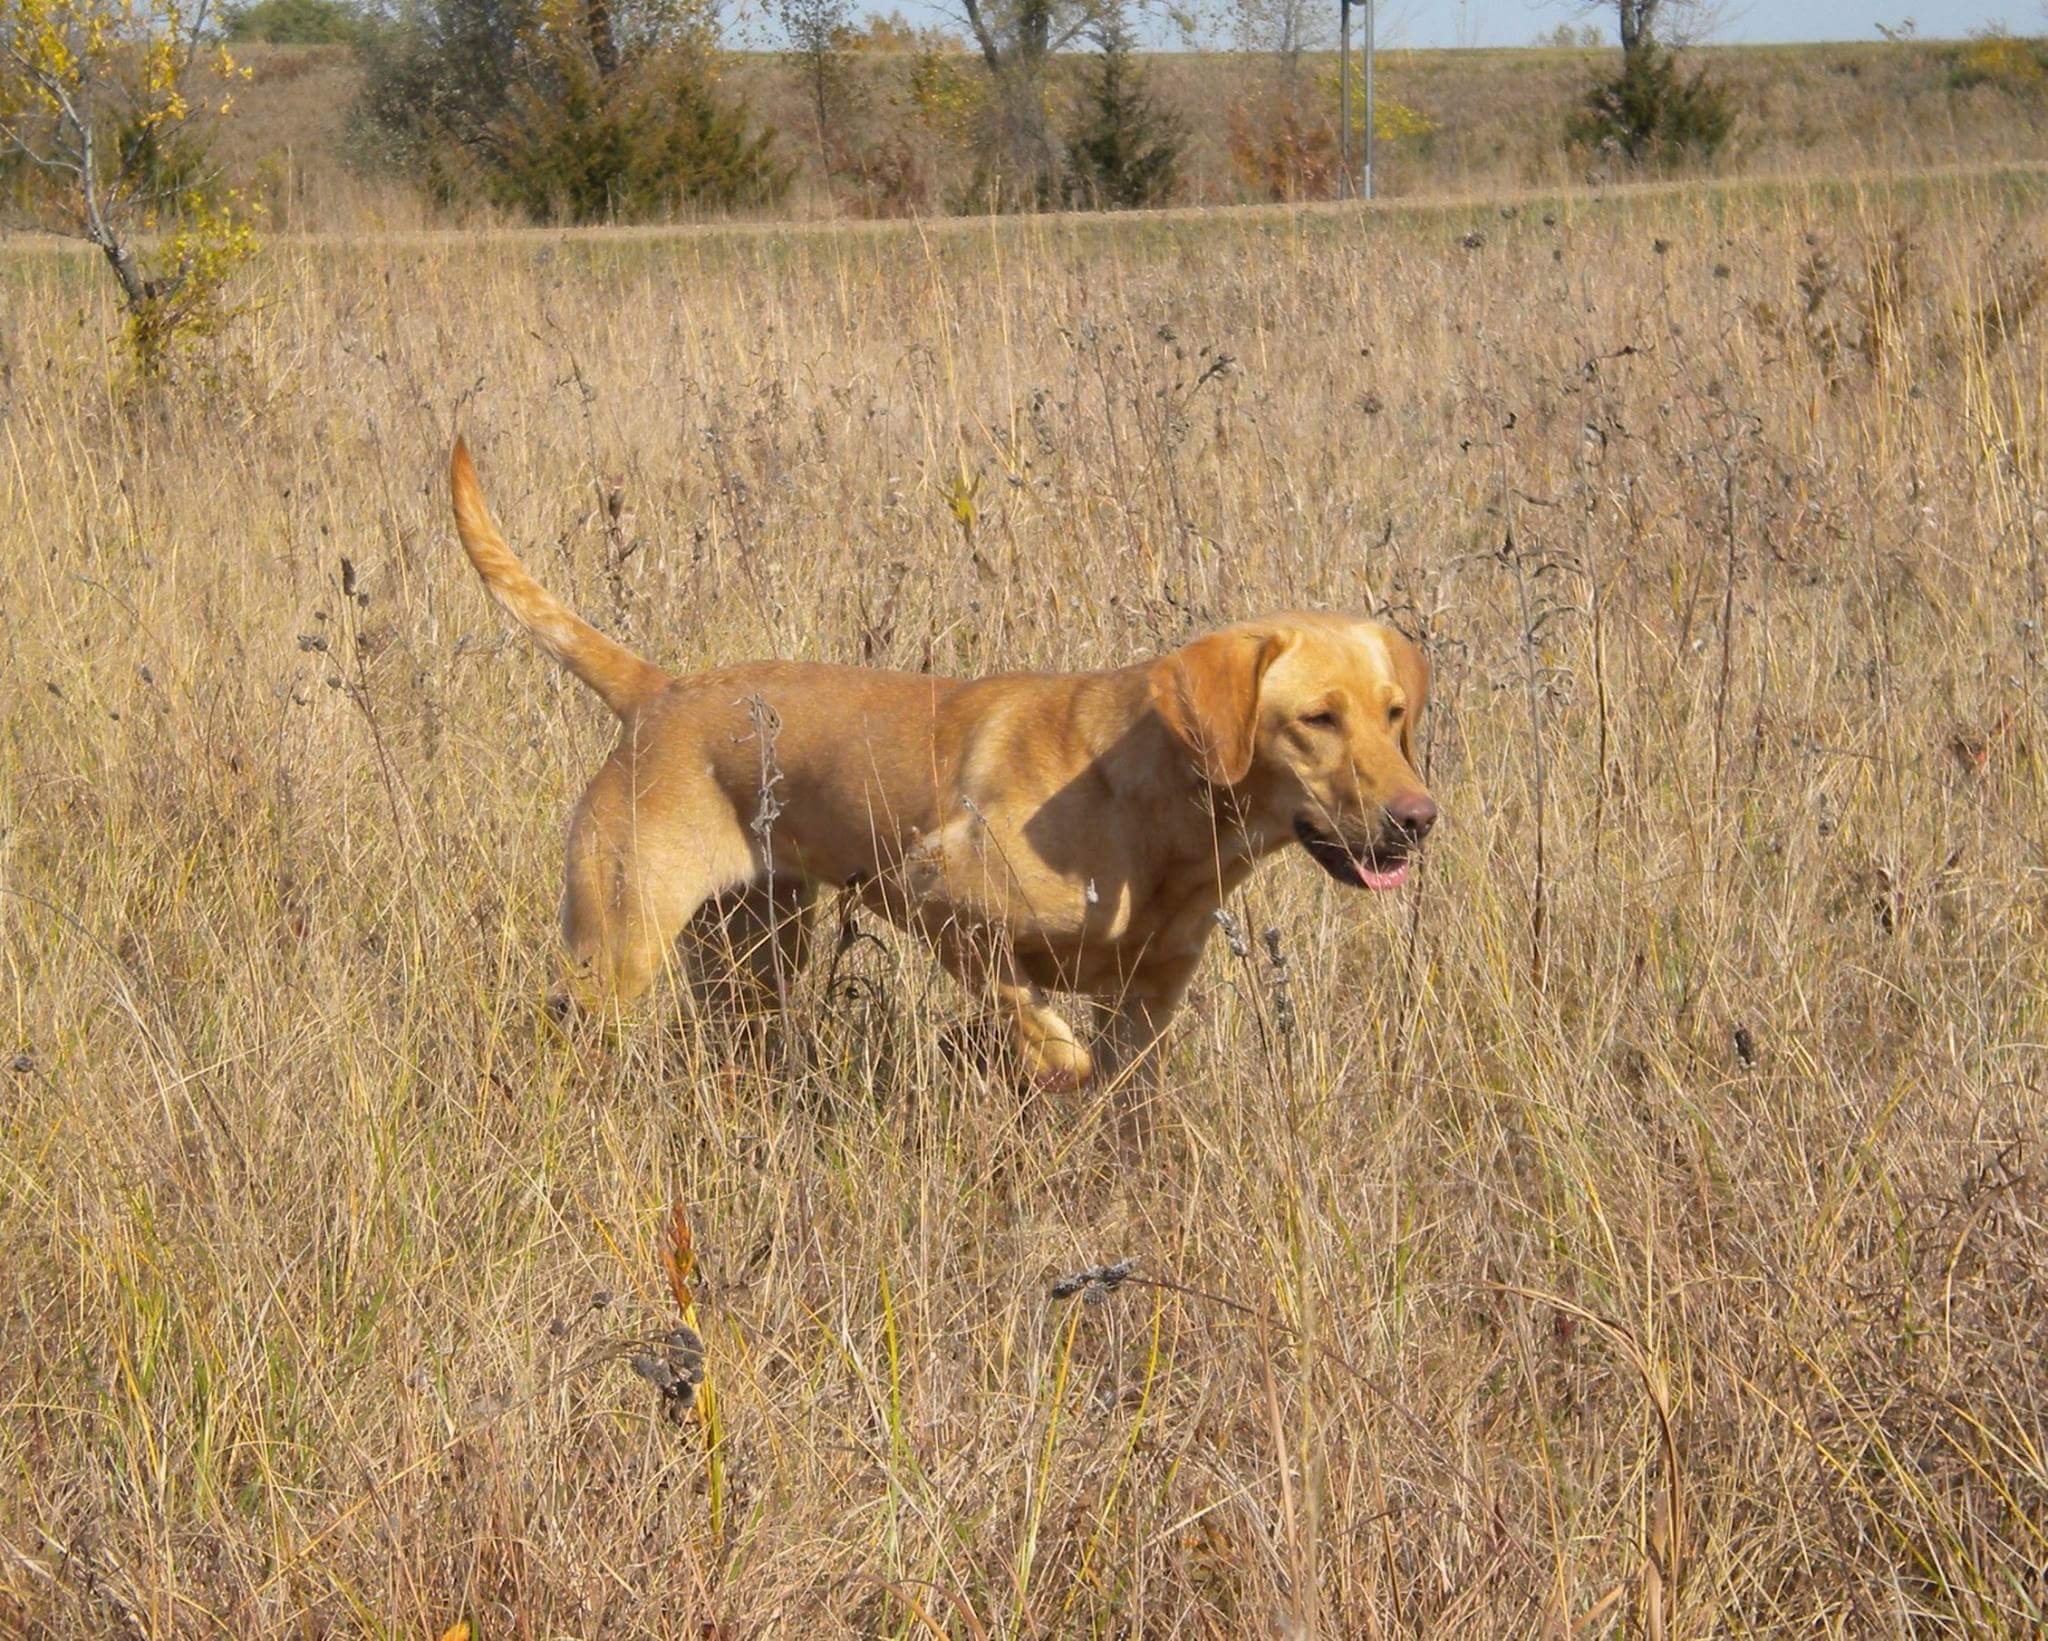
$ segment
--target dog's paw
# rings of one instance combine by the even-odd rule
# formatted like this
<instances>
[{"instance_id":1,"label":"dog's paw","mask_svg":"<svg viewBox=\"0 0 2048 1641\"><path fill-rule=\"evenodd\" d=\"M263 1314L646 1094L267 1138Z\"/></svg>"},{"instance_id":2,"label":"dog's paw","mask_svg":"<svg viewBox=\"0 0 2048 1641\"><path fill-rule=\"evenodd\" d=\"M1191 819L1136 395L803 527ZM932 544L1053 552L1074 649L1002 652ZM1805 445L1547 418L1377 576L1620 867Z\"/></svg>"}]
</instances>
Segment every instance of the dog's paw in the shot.
<instances>
[{"instance_id":1,"label":"dog's paw","mask_svg":"<svg viewBox=\"0 0 2048 1641\"><path fill-rule=\"evenodd\" d=\"M1043 1092L1072 1092L1085 1087L1093 1078L1095 1070L1093 1058L1087 1049L1073 1039L1047 1036L1021 1046L1027 1079L1035 1090Z\"/></svg>"}]
</instances>

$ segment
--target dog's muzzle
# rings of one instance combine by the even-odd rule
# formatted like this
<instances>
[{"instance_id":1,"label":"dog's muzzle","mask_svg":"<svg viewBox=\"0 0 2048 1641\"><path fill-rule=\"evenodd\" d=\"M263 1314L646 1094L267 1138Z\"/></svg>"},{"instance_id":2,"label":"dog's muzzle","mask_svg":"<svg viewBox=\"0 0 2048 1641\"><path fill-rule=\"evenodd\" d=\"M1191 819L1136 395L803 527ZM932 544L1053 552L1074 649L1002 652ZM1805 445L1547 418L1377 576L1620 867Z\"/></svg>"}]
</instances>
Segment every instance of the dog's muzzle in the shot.
<instances>
[{"instance_id":1,"label":"dog's muzzle","mask_svg":"<svg viewBox=\"0 0 2048 1641\"><path fill-rule=\"evenodd\" d=\"M1304 819L1295 820L1295 834L1306 851L1333 879L1349 886L1391 891L1406 880L1414 852L1411 844L1377 844L1365 851L1356 851L1336 837L1321 831Z\"/></svg>"}]
</instances>

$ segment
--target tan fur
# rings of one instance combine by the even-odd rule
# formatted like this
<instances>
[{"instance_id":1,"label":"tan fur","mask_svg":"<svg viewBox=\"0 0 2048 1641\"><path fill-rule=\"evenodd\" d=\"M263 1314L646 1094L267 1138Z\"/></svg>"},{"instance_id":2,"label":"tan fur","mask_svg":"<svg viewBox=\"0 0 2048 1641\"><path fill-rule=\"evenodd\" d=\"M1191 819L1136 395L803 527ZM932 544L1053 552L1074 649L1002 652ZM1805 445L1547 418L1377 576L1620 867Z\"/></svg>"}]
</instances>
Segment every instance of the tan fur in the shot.
<instances>
[{"instance_id":1,"label":"tan fur","mask_svg":"<svg viewBox=\"0 0 2048 1641\"><path fill-rule=\"evenodd\" d=\"M469 558L496 602L531 632L538 643L623 717L670 682L669 676L602 634L565 607L533 579L502 538L486 506L465 441L457 440L451 459L451 487L458 534Z\"/></svg>"},{"instance_id":2,"label":"tan fur","mask_svg":"<svg viewBox=\"0 0 2048 1641\"><path fill-rule=\"evenodd\" d=\"M1147 1055L1194 974L1222 902L1260 859L1295 841L1299 823L1328 839L1319 857L1334 876L1404 856L1435 814L1413 766L1414 727L1428 696L1427 662L1403 636L1379 625L1321 613L1276 615L1208 635L1163 658L1094 674L1013 674L969 681L838 666L759 661L671 677L578 619L528 576L491 521L465 449L458 442L451 470L462 544L495 599L621 716L622 738L579 802L570 829L563 917L572 993L583 1004L640 994L678 948L741 930L742 957L715 984L769 1002L802 958L804 924L817 891L844 888L871 910L927 939L949 972L995 997L1027 1065L1039 1077L1077 1082ZM1106 1016L1094 1054L1044 999L1049 991L1085 996ZM776 773L780 815L758 832L764 755Z\"/></svg>"}]
</instances>

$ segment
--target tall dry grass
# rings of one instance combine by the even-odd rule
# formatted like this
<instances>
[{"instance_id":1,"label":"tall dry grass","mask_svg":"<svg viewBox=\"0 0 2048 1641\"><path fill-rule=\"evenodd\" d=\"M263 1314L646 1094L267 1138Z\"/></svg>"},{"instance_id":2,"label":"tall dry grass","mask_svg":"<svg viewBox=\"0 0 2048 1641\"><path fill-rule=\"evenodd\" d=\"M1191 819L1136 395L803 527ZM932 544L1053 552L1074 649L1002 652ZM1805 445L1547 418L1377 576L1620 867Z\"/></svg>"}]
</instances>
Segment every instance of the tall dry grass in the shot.
<instances>
[{"instance_id":1,"label":"tall dry grass","mask_svg":"<svg viewBox=\"0 0 2048 1641\"><path fill-rule=\"evenodd\" d=\"M275 251L242 345L203 398L138 400L116 381L96 268L21 252L0 270L0 713L0 1079L0 1628L37 1633L422 1633L468 1613L490 1634L2028 1634L2048 1611L2048 1202L2048 698L2044 698L2042 177L2023 173L1881 188L1699 189L1500 211L1304 214L871 232L408 240ZM1428 772L1448 812L1418 886L1398 898L1344 894L1292 857L1254 879L1172 1042L1157 1152L1122 1168L1087 1098L1025 1101L946 1050L966 1005L918 950L867 924L799 990L791 1034L763 1056L719 1038L676 995L609 1041L563 1041L541 1019L563 815L610 726L496 619L448 538L442 462L459 424L532 564L591 616L674 667L774 652L954 671L1115 664L1273 605L1390 610L1436 657ZM662 1260L674 1201L686 1205L720 1435L716 1465L624 1358L676 1321ZM1057 1278L1129 1257L1139 1278L1054 1301Z\"/></svg>"}]
</instances>

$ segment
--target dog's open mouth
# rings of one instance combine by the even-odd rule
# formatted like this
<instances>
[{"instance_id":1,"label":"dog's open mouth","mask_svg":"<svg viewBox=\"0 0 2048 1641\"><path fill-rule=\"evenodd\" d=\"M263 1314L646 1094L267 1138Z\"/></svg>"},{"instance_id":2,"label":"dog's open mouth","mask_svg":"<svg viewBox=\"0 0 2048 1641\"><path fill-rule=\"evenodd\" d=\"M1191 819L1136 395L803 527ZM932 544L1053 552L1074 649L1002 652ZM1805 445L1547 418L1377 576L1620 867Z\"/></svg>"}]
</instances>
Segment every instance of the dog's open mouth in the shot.
<instances>
[{"instance_id":1,"label":"dog's open mouth","mask_svg":"<svg viewBox=\"0 0 2048 1641\"><path fill-rule=\"evenodd\" d=\"M1392 851L1376 848L1360 855L1336 838L1320 831L1304 820L1296 819L1295 828L1298 839L1309 854L1331 877L1344 884L1378 890L1391 890L1401 885L1407 877L1412 857L1407 849Z\"/></svg>"}]
</instances>

